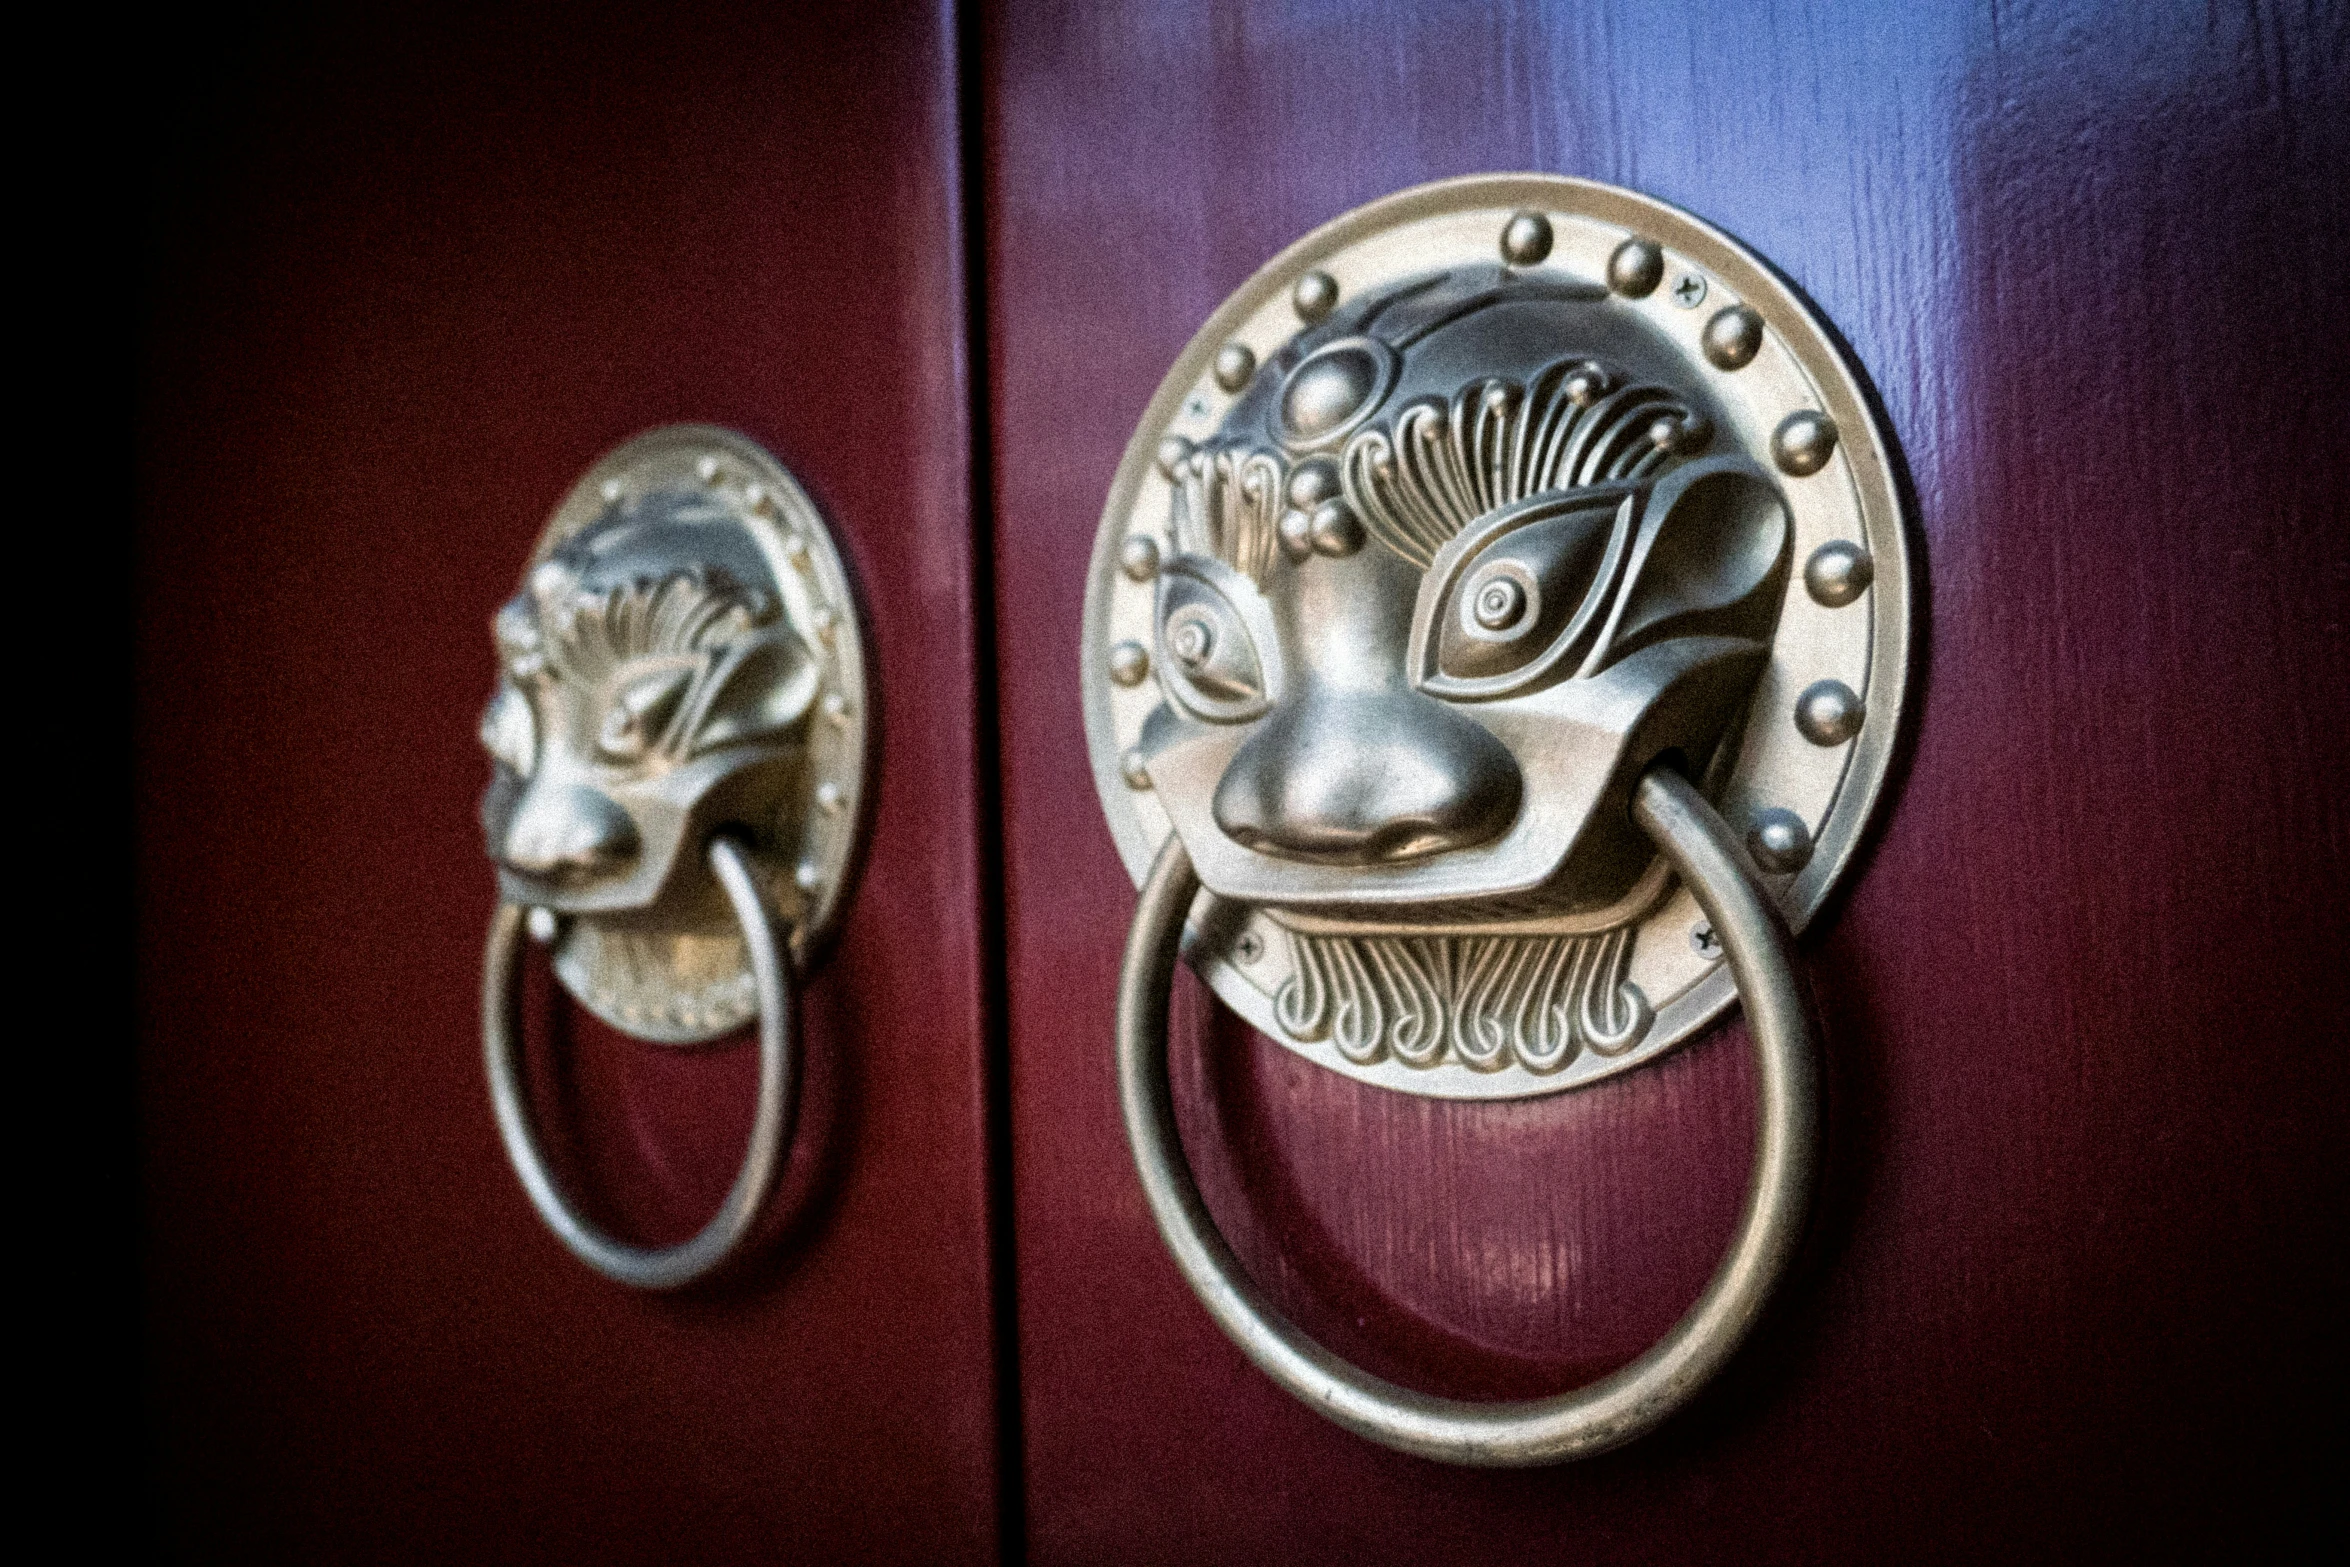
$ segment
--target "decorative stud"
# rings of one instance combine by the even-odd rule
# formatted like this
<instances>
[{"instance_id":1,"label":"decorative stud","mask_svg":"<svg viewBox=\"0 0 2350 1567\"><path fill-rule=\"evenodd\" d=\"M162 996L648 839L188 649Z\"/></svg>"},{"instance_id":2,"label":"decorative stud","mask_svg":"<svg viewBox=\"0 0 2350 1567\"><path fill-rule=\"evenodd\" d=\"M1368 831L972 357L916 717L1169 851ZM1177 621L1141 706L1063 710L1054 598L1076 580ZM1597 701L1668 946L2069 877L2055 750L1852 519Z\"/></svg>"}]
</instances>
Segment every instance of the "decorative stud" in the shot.
<instances>
[{"instance_id":1,"label":"decorative stud","mask_svg":"<svg viewBox=\"0 0 2350 1567\"><path fill-rule=\"evenodd\" d=\"M1701 348L1707 360L1718 369L1732 372L1754 361L1763 341L1763 323L1758 313L1743 305L1732 305L1717 311L1707 322L1701 334Z\"/></svg>"},{"instance_id":2,"label":"decorative stud","mask_svg":"<svg viewBox=\"0 0 2350 1567\"><path fill-rule=\"evenodd\" d=\"M792 533L785 536L783 547L786 557L795 568L806 569L809 557L809 547L805 538L796 533Z\"/></svg>"},{"instance_id":3,"label":"decorative stud","mask_svg":"<svg viewBox=\"0 0 2350 1567\"><path fill-rule=\"evenodd\" d=\"M1802 869L1812 856L1813 842L1809 829L1801 817L1786 809L1774 807L1758 812L1746 836L1746 845L1752 858L1763 871L1773 874L1791 874Z\"/></svg>"},{"instance_id":4,"label":"decorative stud","mask_svg":"<svg viewBox=\"0 0 2350 1567\"><path fill-rule=\"evenodd\" d=\"M1313 551L1313 527L1311 515L1306 509L1291 507L1283 512L1276 524L1276 531L1282 550L1292 561L1303 560Z\"/></svg>"},{"instance_id":5,"label":"decorative stud","mask_svg":"<svg viewBox=\"0 0 2350 1567\"><path fill-rule=\"evenodd\" d=\"M1316 459L1299 464L1290 474L1285 490L1291 506L1309 510L1340 494L1340 480L1337 466L1326 459Z\"/></svg>"},{"instance_id":6,"label":"decorative stud","mask_svg":"<svg viewBox=\"0 0 2350 1567\"><path fill-rule=\"evenodd\" d=\"M1833 422L1822 412L1804 410L1787 416L1772 434L1770 446L1774 462L1787 475L1799 477L1815 474L1825 467L1836 445L1837 431Z\"/></svg>"},{"instance_id":7,"label":"decorative stud","mask_svg":"<svg viewBox=\"0 0 2350 1567\"><path fill-rule=\"evenodd\" d=\"M825 780L819 784L815 792L815 801L819 808L828 814L837 814L843 806L843 794L838 784L831 780Z\"/></svg>"},{"instance_id":8,"label":"decorative stud","mask_svg":"<svg viewBox=\"0 0 2350 1567\"><path fill-rule=\"evenodd\" d=\"M849 720L849 708L845 696L837 691L827 691L821 700L820 706L825 716L838 727L846 727Z\"/></svg>"},{"instance_id":9,"label":"decorative stud","mask_svg":"<svg viewBox=\"0 0 2350 1567\"><path fill-rule=\"evenodd\" d=\"M1607 269L1609 287L1629 298L1642 298L1654 292L1663 279L1664 263L1661 248L1653 241L1637 236L1621 242L1611 255Z\"/></svg>"},{"instance_id":10,"label":"decorative stud","mask_svg":"<svg viewBox=\"0 0 2350 1567\"><path fill-rule=\"evenodd\" d=\"M1333 498L1317 506L1309 517L1313 551L1326 556L1341 557L1352 555L1362 547L1366 537L1364 526L1342 499Z\"/></svg>"},{"instance_id":11,"label":"decorative stud","mask_svg":"<svg viewBox=\"0 0 2350 1567\"><path fill-rule=\"evenodd\" d=\"M744 505L749 509L763 514L770 509L767 493L763 485L753 482L745 486L742 497Z\"/></svg>"},{"instance_id":12,"label":"decorative stud","mask_svg":"<svg viewBox=\"0 0 2350 1567\"><path fill-rule=\"evenodd\" d=\"M1836 608L1855 602L1874 580L1874 560L1865 549L1849 541L1837 540L1822 545L1811 554L1804 567L1803 580L1811 598L1823 607Z\"/></svg>"},{"instance_id":13,"label":"decorative stud","mask_svg":"<svg viewBox=\"0 0 2350 1567\"><path fill-rule=\"evenodd\" d=\"M1385 365L1380 351L1359 339L1332 344L1315 353L1289 375L1281 395L1281 424L1287 436L1295 442L1310 443L1335 434L1368 411L1370 403L1383 387Z\"/></svg>"},{"instance_id":14,"label":"decorative stud","mask_svg":"<svg viewBox=\"0 0 2350 1567\"><path fill-rule=\"evenodd\" d=\"M1182 464L1190 457L1194 449L1192 442L1180 436L1170 435L1159 442L1155 454L1156 466L1163 477L1173 480Z\"/></svg>"},{"instance_id":15,"label":"decorative stud","mask_svg":"<svg viewBox=\"0 0 2350 1567\"><path fill-rule=\"evenodd\" d=\"M1145 678L1149 669L1149 654L1142 645L1133 641L1124 641L1114 646L1109 657L1109 673L1112 680L1122 687L1135 687Z\"/></svg>"},{"instance_id":16,"label":"decorative stud","mask_svg":"<svg viewBox=\"0 0 2350 1567\"><path fill-rule=\"evenodd\" d=\"M794 883L803 894L815 894L823 884L823 874L821 866L811 859L802 861L794 871Z\"/></svg>"},{"instance_id":17,"label":"decorative stud","mask_svg":"<svg viewBox=\"0 0 2350 1567\"><path fill-rule=\"evenodd\" d=\"M1691 412L1680 416L1667 415L1659 418L1650 425L1647 434L1652 445L1661 452L1686 455L1700 450L1709 442L1712 432L1711 421L1701 414Z\"/></svg>"},{"instance_id":18,"label":"decorative stud","mask_svg":"<svg viewBox=\"0 0 2350 1567\"><path fill-rule=\"evenodd\" d=\"M1148 535L1136 534L1128 537L1120 548L1120 569L1129 579L1138 583L1147 583L1157 575L1160 567L1160 553L1156 541Z\"/></svg>"},{"instance_id":19,"label":"decorative stud","mask_svg":"<svg viewBox=\"0 0 2350 1567\"><path fill-rule=\"evenodd\" d=\"M1152 785L1145 758L1139 749L1129 748L1122 753L1120 760L1120 773L1130 789L1141 791L1150 789Z\"/></svg>"},{"instance_id":20,"label":"decorative stud","mask_svg":"<svg viewBox=\"0 0 2350 1567\"><path fill-rule=\"evenodd\" d=\"M1610 390L1611 378L1605 367L1586 361L1569 374L1562 388L1568 400L1580 408L1588 408Z\"/></svg>"},{"instance_id":21,"label":"decorative stud","mask_svg":"<svg viewBox=\"0 0 2350 1567\"><path fill-rule=\"evenodd\" d=\"M1245 388L1255 373L1256 361L1253 353L1245 344L1231 343L1219 350L1213 363L1213 376L1218 385L1227 393L1237 393Z\"/></svg>"},{"instance_id":22,"label":"decorative stud","mask_svg":"<svg viewBox=\"0 0 2350 1567\"><path fill-rule=\"evenodd\" d=\"M1505 260L1512 266L1527 267L1539 264L1550 254L1554 239L1552 225L1545 215L1533 211L1519 211L1507 222L1500 240L1500 249Z\"/></svg>"},{"instance_id":23,"label":"decorative stud","mask_svg":"<svg viewBox=\"0 0 2350 1567\"><path fill-rule=\"evenodd\" d=\"M1292 291L1293 308L1301 320L1310 325L1324 319L1339 301L1339 290L1335 280L1326 272L1316 270L1307 272L1297 280Z\"/></svg>"},{"instance_id":24,"label":"decorative stud","mask_svg":"<svg viewBox=\"0 0 2350 1567\"><path fill-rule=\"evenodd\" d=\"M607 504L618 502L623 492L623 486L618 479L606 479L600 486L601 497Z\"/></svg>"},{"instance_id":25,"label":"decorative stud","mask_svg":"<svg viewBox=\"0 0 2350 1567\"><path fill-rule=\"evenodd\" d=\"M1824 747L1839 745L1852 738L1862 727L1864 711L1861 699L1847 686L1836 680L1822 680L1806 688L1798 698L1795 710L1796 727L1808 741Z\"/></svg>"},{"instance_id":26,"label":"decorative stud","mask_svg":"<svg viewBox=\"0 0 2350 1567\"><path fill-rule=\"evenodd\" d=\"M704 456L697 462L696 471L703 484L717 484L720 474L720 465L717 459L711 456Z\"/></svg>"},{"instance_id":27,"label":"decorative stud","mask_svg":"<svg viewBox=\"0 0 2350 1567\"><path fill-rule=\"evenodd\" d=\"M559 919L551 909L541 906L531 906L525 916L526 931L532 939L542 944L550 944L559 932Z\"/></svg>"},{"instance_id":28,"label":"decorative stud","mask_svg":"<svg viewBox=\"0 0 2350 1567\"><path fill-rule=\"evenodd\" d=\"M828 606L819 605L812 612L811 621L820 641L830 647L837 639L837 617Z\"/></svg>"}]
</instances>

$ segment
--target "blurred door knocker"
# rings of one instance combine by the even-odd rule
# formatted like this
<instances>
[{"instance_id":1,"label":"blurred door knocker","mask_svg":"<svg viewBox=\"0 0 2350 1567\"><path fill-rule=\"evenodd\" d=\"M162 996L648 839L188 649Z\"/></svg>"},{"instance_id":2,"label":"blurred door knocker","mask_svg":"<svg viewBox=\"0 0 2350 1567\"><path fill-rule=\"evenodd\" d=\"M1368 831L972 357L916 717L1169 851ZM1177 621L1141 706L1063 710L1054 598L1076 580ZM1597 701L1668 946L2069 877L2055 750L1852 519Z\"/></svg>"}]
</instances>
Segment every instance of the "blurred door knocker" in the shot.
<instances>
[{"instance_id":1,"label":"blurred door knocker","mask_svg":"<svg viewBox=\"0 0 2350 1567\"><path fill-rule=\"evenodd\" d=\"M797 1082L796 979L836 923L858 846L868 747L865 650L851 586L826 525L791 474L747 438L708 426L649 431L606 456L581 479L544 527L517 593L493 617L499 679L479 730L494 767L481 815L501 894L485 956L484 1049L496 1120L514 1168L543 1220L580 1260L612 1279L648 1289L674 1288L708 1276L738 1252L773 1193L792 1126ZM639 1247L608 1237L586 1220L550 1174L523 1081L515 1009L523 933L548 946L562 988L606 1024L654 1045L691 1048L758 1020L759 1072L751 1132L738 1175L717 1213L694 1237L672 1247Z\"/></svg>"},{"instance_id":2,"label":"blurred door knocker","mask_svg":"<svg viewBox=\"0 0 2350 1567\"><path fill-rule=\"evenodd\" d=\"M1093 552L1083 630L1083 707L1098 790L1123 860L1143 891L1120 982L1116 1053L1128 1134L1157 1226L1202 1303L1257 1364L1312 1407L1376 1442L1450 1462L1516 1466L1571 1459L1631 1440L1680 1406L1737 1348L1787 1265L1803 1221L1816 1163L1817 1047L1790 942L1847 866L1877 799L1899 722L1910 634L1907 547L1889 443L1839 342L1799 295L1753 254L1698 219L1632 192L1563 177L1489 175L1407 190L1340 218L1280 254L1215 312L1161 385L1117 473ZM1652 1060L1743 998L1760 1064L1755 1168L1739 1230L1707 1290L1665 1338L1617 1374L1552 1399L1470 1404L1404 1390L1337 1359L1276 1313L1221 1239L1184 1161L1168 1092L1166 1007L1178 952L1253 1026L1319 1064L1396 1092L1499 1099L1568 1090Z\"/></svg>"}]
</instances>

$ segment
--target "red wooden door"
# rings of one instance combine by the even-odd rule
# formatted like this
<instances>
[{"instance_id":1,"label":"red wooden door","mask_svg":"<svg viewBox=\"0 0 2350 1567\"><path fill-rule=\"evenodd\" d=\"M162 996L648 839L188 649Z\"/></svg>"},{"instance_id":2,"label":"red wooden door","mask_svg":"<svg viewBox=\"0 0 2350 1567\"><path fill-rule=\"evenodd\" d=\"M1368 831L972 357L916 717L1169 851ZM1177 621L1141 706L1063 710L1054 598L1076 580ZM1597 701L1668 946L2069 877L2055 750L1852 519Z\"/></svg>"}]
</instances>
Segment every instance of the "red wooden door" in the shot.
<instances>
[{"instance_id":1,"label":"red wooden door","mask_svg":"<svg viewBox=\"0 0 2350 1567\"><path fill-rule=\"evenodd\" d=\"M145 379L140 614L141 1104L161 1533L168 1554L208 1560L985 1561L997 1555L998 1420L984 1144L981 832L953 26L944 6L666 8L640 19L554 7L451 18L330 13L184 66L215 139L171 149ZM563 1253L526 1204L486 1111L476 994L492 886L475 813L485 774L473 728L494 671L487 616L512 589L546 512L599 453L645 427L688 419L738 427L791 464L827 513L863 583L881 705L872 849L836 949L806 994L807 1093L767 1263L729 1288L656 1299L611 1286ZM682 1239L724 1196L750 1119L752 1049L670 1053L577 1027L567 1053L565 1129L611 1224L643 1240Z\"/></svg>"},{"instance_id":2,"label":"red wooden door","mask_svg":"<svg viewBox=\"0 0 2350 1567\"><path fill-rule=\"evenodd\" d=\"M982 64L1018 1305L1029 1549L1038 1562L2173 1559L2247 1548L2296 1503L2342 1367L2328 1321L2346 1280L2332 1113L2350 1087L2341 944L2350 694L2345 359L2314 311L2345 275L2343 19L2296 7L1739 5L1007 4L992 6ZM1914 482L1927 616L1908 747L1873 854L1805 944L1827 1031L1831 1121L1820 1212L1781 1307L1714 1390L1657 1434L1621 1452L1549 1472L1463 1473L1361 1443L1281 1393L1220 1336L1165 1256L1128 1163L1107 1048L1130 883L1090 810L1075 661L1084 562L1118 456L1166 366L1221 299L1290 239L1367 199L1438 176L1523 168L1633 184L1728 228L1782 267L1838 325L1875 379ZM1745 1175L1753 1093L1743 1027L1733 1021L1653 1067L1548 1100L1452 1105L1365 1088L1252 1035L1194 989L1172 1065L1189 1159L1239 1256L1302 1327L1389 1378L1458 1397L1558 1390L1630 1358L1696 1295L1731 1228Z\"/></svg>"},{"instance_id":3,"label":"red wooden door","mask_svg":"<svg viewBox=\"0 0 2350 1567\"><path fill-rule=\"evenodd\" d=\"M164 1546L192 1559L1368 1562L2191 1558L2252 1550L2311 1496L2342 1361L2330 1320L2347 1280L2333 1114L2350 1090L2342 948L2350 675L2350 387L2329 292L2349 273L2350 31L2323 8L1606 4L995 4L704 8L634 20L549 8L451 20L339 15L191 62L208 138L168 150L143 368L139 593L140 1095L151 1404ZM1820 1212L1781 1307L1714 1390L1648 1440L1566 1469L1479 1474L1403 1458L1344 1435L1252 1371L1185 1290L1150 1224L1118 1121L1108 1044L1119 949L1135 898L1091 799L1075 668L1084 565L1117 457L1166 365L1219 300L1284 243L1354 204L1443 174L1541 169L1631 184L1722 224L1785 269L1850 340L1908 457L1925 614L1908 740L1874 848L1804 946L1827 1026L1831 1125ZM881 724L872 848L844 933L808 995L809 1093L774 1246L731 1286L654 1300L597 1280L544 1234L504 1162L479 1078L477 980L492 884L474 823L488 626L549 506L596 455L643 427L687 419L741 428L797 470L845 541L870 613ZM1175 1075L1187 1148L1217 1219L1287 1311L1333 1347L1408 1385L1495 1397L1563 1387L1628 1358L1675 1317L1709 1271L1740 1200L1753 1088L1735 1020L1647 1069L1548 1100L1451 1105L1360 1087L1255 1037L1193 989L1179 998ZM579 1174L620 1229L675 1239L717 1204L750 1114L749 1050L664 1054L577 1027L553 1054Z\"/></svg>"}]
</instances>

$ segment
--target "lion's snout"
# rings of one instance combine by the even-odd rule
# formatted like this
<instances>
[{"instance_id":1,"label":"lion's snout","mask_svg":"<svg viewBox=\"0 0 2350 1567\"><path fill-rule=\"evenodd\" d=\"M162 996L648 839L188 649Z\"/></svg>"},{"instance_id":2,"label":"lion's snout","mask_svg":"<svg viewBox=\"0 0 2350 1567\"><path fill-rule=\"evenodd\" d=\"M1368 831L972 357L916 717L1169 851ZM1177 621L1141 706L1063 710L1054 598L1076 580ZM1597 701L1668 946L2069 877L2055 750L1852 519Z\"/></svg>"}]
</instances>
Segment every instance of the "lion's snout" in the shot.
<instances>
[{"instance_id":1,"label":"lion's snout","mask_svg":"<svg viewBox=\"0 0 2350 1567\"><path fill-rule=\"evenodd\" d=\"M1440 705L1407 692L1341 696L1324 695L1277 710L1237 753L1219 783L1212 806L1217 824L1233 840L1261 853L1331 864L1393 863L1484 843L1504 833L1517 816L1523 790L1519 770L1505 747L1484 728Z\"/></svg>"},{"instance_id":2,"label":"lion's snout","mask_svg":"<svg viewBox=\"0 0 2350 1567\"><path fill-rule=\"evenodd\" d=\"M497 856L509 868L536 877L560 881L581 880L612 872L635 855L639 837L626 809L601 791L581 785L531 788L518 805Z\"/></svg>"}]
</instances>

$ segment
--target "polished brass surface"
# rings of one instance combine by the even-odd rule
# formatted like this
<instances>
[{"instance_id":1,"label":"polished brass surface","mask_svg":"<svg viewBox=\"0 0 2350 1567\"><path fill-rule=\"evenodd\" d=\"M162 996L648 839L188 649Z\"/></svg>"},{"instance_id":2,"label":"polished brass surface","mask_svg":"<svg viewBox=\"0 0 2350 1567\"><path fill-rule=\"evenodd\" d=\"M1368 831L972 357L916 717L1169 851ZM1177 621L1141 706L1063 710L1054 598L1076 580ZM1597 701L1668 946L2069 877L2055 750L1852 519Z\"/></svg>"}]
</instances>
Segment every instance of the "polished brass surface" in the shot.
<instances>
[{"instance_id":1,"label":"polished brass surface","mask_svg":"<svg viewBox=\"0 0 2350 1567\"><path fill-rule=\"evenodd\" d=\"M861 623L845 570L822 518L786 469L745 437L709 426L660 428L624 444L590 469L547 521L516 594L493 621L501 675L481 727L494 767L482 818L504 901L547 912L558 976L577 1001L625 1033L659 1043L698 1044L743 1026L756 1010L748 947L701 859L700 844L721 825L736 830L802 964L832 927L854 868L865 784L867 692Z\"/></svg>"},{"instance_id":2,"label":"polished brass surface","mask_svg":"<svg viewBox=\"0 0 2350 1567\"><path fill-rule=\"evenodd\" d=\"M546 524L517 593L493 618L500 675L479 732L494 769L481 816L501 895L485 958L484 1051L498 1125L517 1173L548 1227L586 1264L618 1282L656 1290L694 1282L722 1267L755 1231L788 1139L794 1074L793 972L810 964L841 908L863 828L868 702L861 622L842 561L818 512L785 468L745 437L709 426L657 429L625 444L588 471ZM697 1045L758 1019L760 1068L752 1132L734 1188L708 1226L678 1247L639 1248L600 1234L562 1195L545 1163L522 1083L512 1006L523 933L552 947L553 969L570 995L619 1030L656 1045Z\"/></svg>"},{"instance_id":3,"label":"polished brass surface","mask_svg":"<svg viewBox=\"0 0 2350 1567\"><path fill-rule=\"evenodd\" d=\"M1169 1080L1167 1011L1185 916L1200 886L1180 837L1169 837L1145 885L1122 965L1117 1014L1117 1071L1126 1129L1152 1215L1180 1270L1216 1322L1263 1371L1309 1406L1371 1441L1438 1461L1489 1467L1532 1466L1589 1456L1634 1439L1667 1418L1725 1364L1750 1331L1791 1259L1800 1236L1815 1178L1819 1092L1816 1035L1786 926L1726 825L1695 787L1667 767L1645 773L1632 793L1631 817L1696 899L1744 1000L1756 1057L1757 1117L1752 1177L1736 1231L1716 1272L1692 1307L1658 1343L1622 1369L1583 1388L1547 1398L1497 1403L1460 1402L1403 1388L1353 1366L1306 1336L1274 1308L1220 1235L1184 1159Z\"/></svg>"},{"instance_id":4,"label":"polished brass surface","mask_svg":"<svg viewBox=\"0 0 2350 1567\"><path fill-rule=\"evenodd\" d=\"M1573 179L1488 175L1409 190L1336 220L1269 263L1205 324L1154 397L1114 482L1092 559L1084 631L1084 712L1098 789L1120 852L1139 885L1172 837L1199 876L1185 955L1251 1024L1323 1065L1387 1087L1448 1097L1506 1097L1567 1089L1656 1056L1721 1012L1734 993L1719 951L1690 941L1699 906L1630 820L1634 784L1658 757L1676 759L1749 844L1778 908L1799 929L1848 866L1878 795L1900 719L1909 643L1908 549L1888 445L1834 336L1767 266L1710 225L1637 194Z\"/></svg>"}]
</instances>

